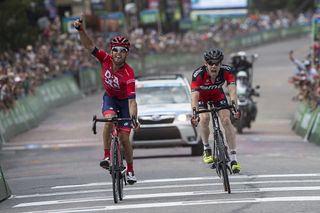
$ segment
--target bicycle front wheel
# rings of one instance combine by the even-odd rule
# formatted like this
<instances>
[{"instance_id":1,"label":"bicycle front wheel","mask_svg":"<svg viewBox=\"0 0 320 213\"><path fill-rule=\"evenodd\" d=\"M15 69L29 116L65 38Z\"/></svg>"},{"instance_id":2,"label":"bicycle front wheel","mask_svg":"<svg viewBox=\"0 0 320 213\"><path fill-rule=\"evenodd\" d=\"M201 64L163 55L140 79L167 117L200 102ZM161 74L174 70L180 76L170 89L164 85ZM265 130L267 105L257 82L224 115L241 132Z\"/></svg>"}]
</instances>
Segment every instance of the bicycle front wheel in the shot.
<instances>
[{"instance_id":1,"label":"bicycle front wheel","mask_svg":"<svg viewBox=\"0 0 320 213\"><path fill-rule=\"evenodd\" d=\"M120 201L123 200L123 187L125 180L125 168L123 164L123 157L121 152L120 151L120 156L119 160L120 164L120 168L118 173L119 175L119 179L117 183L118 183L119 193L119 197Z\"/></svg>"},{"instance_id":2,"label":"bicycle front wheel","mask_svg":"<svg viewBox=\"0 0 320 213\"><path fill-rule=\"evenodd\" d=\"M118 158L117 143L116 141L112 141L112 163L111 170L112 180L113 194L114 202L117 203L118 203L119 199L119 178L120 180L119 173L119 167Z\"/></svg>"},{"instance_id":3,"label":"bicycle front wheel","mask_svg":"<svg viewBox=\"0 0 320 213\"><path fill-rule=\"evenodd\" d=\"M231 192L230 181L229 183L228 168L227 163L228 163L226 155L227 155L224 142L221 131L220 133L217 134L216 141L217 154L218 160L217 158L218 164L218 169L221 175L223 183L224 189L226 191L230 194Z\"/></svg>"}]
</instances>

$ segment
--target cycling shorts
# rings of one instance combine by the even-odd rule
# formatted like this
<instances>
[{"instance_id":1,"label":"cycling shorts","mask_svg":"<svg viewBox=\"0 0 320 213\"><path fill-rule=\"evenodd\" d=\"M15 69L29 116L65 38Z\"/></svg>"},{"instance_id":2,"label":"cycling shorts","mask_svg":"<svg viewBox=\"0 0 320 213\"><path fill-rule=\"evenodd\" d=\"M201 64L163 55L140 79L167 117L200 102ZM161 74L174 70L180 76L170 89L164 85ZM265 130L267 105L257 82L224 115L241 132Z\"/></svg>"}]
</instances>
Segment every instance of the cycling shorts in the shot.
<instances>
[{"instance_id":1,"label":"cycling shorts","mask_svg":"<svg viewBox=\"0 0 320 213\"><path fill-rule=\"evenodd\" d=\"M129 108L128 103L128 99L120 99L122 100L106 95L108 94L104 93L103 98L102 108L102 112L103 116L109 115L109 114L113 115L117 115L117 117L122 118L130 118ZM118 125L119 129L119 131L130 133L131 127L131 121L119 121Z\"/></svg>"},{"instance_id":2,"label":"cycling shorts","mask_svg":"<svg viewBox=\"0 0 320 213\"><path fill-rule=\"evenodd\" d=\"M228 102L226 97L225 95L224 99L217 101L213 101L214 108L215 107L220 107L227 106L228 104ZM208 105L207 103L209 102L204 101L200 101L198 102L199 108L200 109L208 109Z\"/></svg>"}]
</instances>

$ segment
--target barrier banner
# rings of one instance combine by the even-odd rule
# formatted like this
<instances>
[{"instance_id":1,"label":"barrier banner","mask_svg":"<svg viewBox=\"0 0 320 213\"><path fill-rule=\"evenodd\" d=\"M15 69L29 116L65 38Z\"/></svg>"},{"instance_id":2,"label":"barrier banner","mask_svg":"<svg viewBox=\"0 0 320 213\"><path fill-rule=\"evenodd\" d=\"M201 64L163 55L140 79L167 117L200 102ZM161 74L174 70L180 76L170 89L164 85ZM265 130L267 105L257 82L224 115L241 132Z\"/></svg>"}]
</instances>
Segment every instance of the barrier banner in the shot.
<instances>
[{"instance_id":1,"label":"barrier banner","mask_svg":"<svg viewBox=\"0 0 320 213\"><path fill-rule=\"evenodd\" d=\"M62 105L70 102L81 97L80 91L76 83L75 79L71 76L62 76L44 84L37 88L36 89L35 93L25 97L22 97L15 101L14 107L7 112L0 111L0 144L14 136L18 134L28 130L38 125L45 115L48 110L53 107Z\"/></svg>"},{"instance_id":2,"label":"barrier banner","mask_svg":"<svg viewBox=\"0 0 320 213\"><path fill-rule=\"evenodd\" d=\"M89 94L95 91L100 87L100 89L102 85L101 84L100 76L97 75L101 73L97 71L97 70L91 67L82 67L79 71L79 78L80 90L87 94Z\"/></svg>"},{"instance_id":3,"label":"barrier banner","mask_svg":"<svg viewBox=\"0 0 320 213\"><path fill-rule=\"evenodd\" d=\"M296 133L299 132L300 132L301 124L301 122L303 118L304 114L308 109L307 105L303 103L300 103L298 106L298 107L294 115L294 118L292 124L292 131L293 129Z\"/></svg>"},{"instance_id":4,"label":"barrier banner","mask_svg":"<svg viewBox=\"0 0 320 213\"><path fill-rule=\"evenodd\" d=\"M315 116L317 111L316 110L312 111L311 109L307 107L299 125L296 127L295 132L299 135L303 137L306 137L309 129L311 128L314 120L313 117Z\"/></svg>"},{"instance_id":5,"label":"barrier banner","mask_svg":"<svg viewBox=\"0 0 320 213\"><path fill-rule=\"evenodd\" d=\"M320 109L318 109L318 111L316 115L315 120L313 125L309 136L308 139L311 142L316 143L320 145Z\"/></svg>"},{"instance_id":6,"label":"barrier banner","mask_svg":"<svg viewBox=\"0 0 320 213\"><path fill-rule=\"evenodd\" d=\"M0 202L10 197L11 195L11 191L6 181L2 171L1 166L0 167Z\"/></svg>"}]
</instances>

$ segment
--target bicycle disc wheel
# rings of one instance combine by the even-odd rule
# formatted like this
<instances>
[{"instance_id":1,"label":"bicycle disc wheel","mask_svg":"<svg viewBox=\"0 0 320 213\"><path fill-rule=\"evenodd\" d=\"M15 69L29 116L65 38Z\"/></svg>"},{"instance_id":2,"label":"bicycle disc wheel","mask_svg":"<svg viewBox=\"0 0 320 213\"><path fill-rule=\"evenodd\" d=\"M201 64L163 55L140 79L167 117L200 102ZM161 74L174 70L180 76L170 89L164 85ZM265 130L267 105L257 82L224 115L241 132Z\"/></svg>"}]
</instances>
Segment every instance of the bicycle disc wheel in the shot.
<instances>
[{"instance_id":1,"label":"bicycle disc wheel","mask_svg":"<svg viewBox=\"0 0 320 213\"><path fill-rule=\"evenodd\" d=\"M118 165L118 157L116 141L115 143L113 140L112 145L112 165L111 172L112 178L113 194L114 202L117 203L118 203L119 193L119 186L118 182L119 178Z\"/></svg>"},{"instance_id":2,"label":"bicycle disc wheel","mask_svg":"<svg viewBox=\"0 0 320 213\"><path fill-rule=\"evenodd\" d=\"M220 133L218 134L217 135L216 141L217 145L217 149L218 153L217 154L219 163L219 167L218 169L220 170L224 188L225 192L226 190L229 194L231 193L231 189L229 179L227 165L227 160L226 155L224 142L221 133Z\"/></svg>"}]
</instances>

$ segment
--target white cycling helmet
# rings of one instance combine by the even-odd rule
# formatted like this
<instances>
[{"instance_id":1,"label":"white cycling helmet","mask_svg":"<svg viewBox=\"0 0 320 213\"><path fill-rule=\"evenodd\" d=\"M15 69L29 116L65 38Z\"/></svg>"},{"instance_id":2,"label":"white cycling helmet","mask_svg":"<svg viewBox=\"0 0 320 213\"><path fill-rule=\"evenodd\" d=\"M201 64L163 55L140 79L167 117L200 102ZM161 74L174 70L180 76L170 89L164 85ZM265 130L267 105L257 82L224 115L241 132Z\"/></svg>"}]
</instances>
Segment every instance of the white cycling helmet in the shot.
<instances>
[{"instance_id":1,"label":"white cycling helmet","mask_svg":"<svg viewBox=\"0 0 320 213\"><path fill-rule=\"evenodd\" d=\"M248 76L246 72L244 71L239 71L237 74L238 79L240 77L244 78L248 78Z\"/></svg>"}]
</instances>

